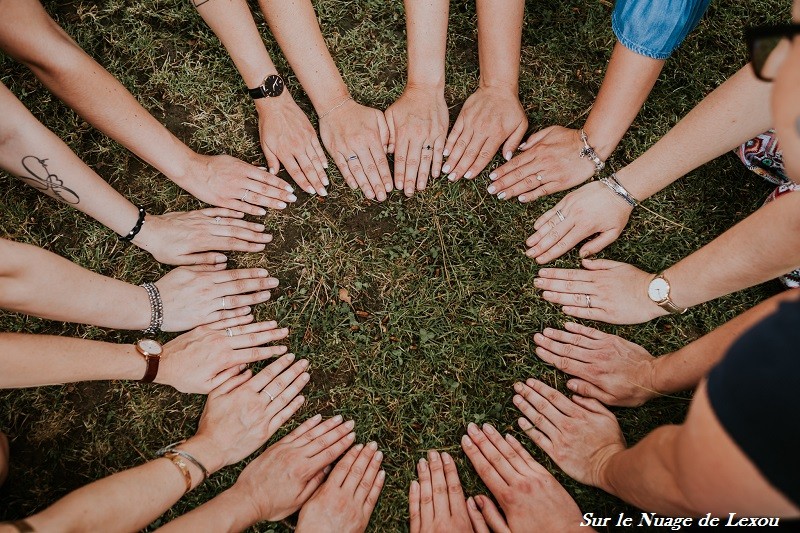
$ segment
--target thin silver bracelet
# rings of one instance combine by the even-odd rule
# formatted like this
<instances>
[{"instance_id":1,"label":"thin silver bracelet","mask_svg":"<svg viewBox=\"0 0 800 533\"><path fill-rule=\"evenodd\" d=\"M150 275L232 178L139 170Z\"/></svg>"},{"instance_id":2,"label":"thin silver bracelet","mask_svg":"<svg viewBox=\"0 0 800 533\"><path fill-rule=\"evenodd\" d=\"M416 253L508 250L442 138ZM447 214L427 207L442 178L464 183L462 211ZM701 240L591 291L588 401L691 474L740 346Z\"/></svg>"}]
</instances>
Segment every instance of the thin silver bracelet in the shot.
<instances>
[{"instance_id":1,"label":"thin silver bracelet","mask_svg":"<svg viewBox=\"0 0 800 533\"><path fill-rule=\"evenodd\" d=\"M610 177L601 178L600 181L606 185L609 189L620 197L634 209L639 203L618 180L614 172Z\"/></svg>"},{"instance_id":2,"label":"thin silver bracelet","mask_svg":"<svg viewBox=\"0 0 800 533\"><path fill-rule=\"evenodd\" d=\"M342 106L349 101L352 100L352 96L348 95L347 97L335 105L330 109L324 113L318 116L318 121L320 121L324 118L329 115L334 111Z\"/></svg>"},{"instance_id":3,"label":"thin silver bracelet","mask_svg":"<svg viewBox=\"0 0 800 533\"><path fill-rule=\"evenodd\" d=\"M580 138L584 146L579 153L580 158L588 157L592 161L596 168L595 175L599 175L601 171L605 168L605 162L601 160L593 148L589 143L588 136L582 127L580 130Z\"/></svg>"},{"instance_id":4,"label":"thin silver bracelet","mask_svg":"<svg viewBox=\"0 0 800 533\"><path fill-rule=\"evenodd\" d=\"M153 335L159 331L160 331L163 324L163 303L156 285L148 282L141 285L147 292L151 311L151 317L149 327L143 331L145 335Z\"/></svg>"}]
</instances>

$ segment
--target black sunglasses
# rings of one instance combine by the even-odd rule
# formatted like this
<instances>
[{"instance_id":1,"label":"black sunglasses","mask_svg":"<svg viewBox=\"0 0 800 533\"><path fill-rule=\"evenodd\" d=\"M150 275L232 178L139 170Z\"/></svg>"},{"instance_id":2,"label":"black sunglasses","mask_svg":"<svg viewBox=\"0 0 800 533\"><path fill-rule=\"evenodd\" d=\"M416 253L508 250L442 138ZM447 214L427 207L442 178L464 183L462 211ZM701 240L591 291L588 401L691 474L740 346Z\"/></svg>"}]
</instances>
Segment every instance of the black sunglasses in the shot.
<instances>
[{"instance_id":1,"label":"black sunglasses","mask_svg":"<svg viewBox=\"0 0 800 533\"><path fill-rule=\"evenodd\" d=\"M791 40L798 34L800 34L800 24L786 24L784 25L762 26L749 28L745 29L745 37L747 42L750 59L756 77L764 81L772 81L773 76L769 74L765 74L763 70L769 57L783 39L787 39Z\"/></svg>"}]
</instances>

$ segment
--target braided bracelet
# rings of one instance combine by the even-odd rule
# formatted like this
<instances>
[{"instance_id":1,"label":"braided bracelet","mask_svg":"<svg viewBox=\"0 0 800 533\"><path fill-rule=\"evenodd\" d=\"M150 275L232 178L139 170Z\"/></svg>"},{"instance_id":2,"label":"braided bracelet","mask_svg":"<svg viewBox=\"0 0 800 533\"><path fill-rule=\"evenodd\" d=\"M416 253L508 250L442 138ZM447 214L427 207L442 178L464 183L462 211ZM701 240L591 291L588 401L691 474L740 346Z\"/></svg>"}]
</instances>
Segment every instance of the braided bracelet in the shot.
<instances>
[{"instance_id":1,"label":"braided bracelet","mask_svg":"<svg viewBox=\"0 0 800 533\"><path fill-rule=\"evenodd\" d=\"M138 212L139 212L137 221L133 228L124 236L117 236L121 241L128 242L132 241L135 237L140 231L142 227L145 220L146 214L145 208L141 206L137 206Z\"/></svg>"},{"instance_id":2,"label":"braided bracelet","mask_svg":"<svg viewBox=\"0 0 800 533\"><path fill-rule=\"evenodd\" d=\"M579 153L580 158L588 157L592 161L596 168L595 175L598 175L605 168L605 164L596 153L593 147L589 143L588 136L583 128L580 129L580 138L584 146Z\"/></svg>"},{"instance_id":3,"label":"braided bracelet","mask_svg":"<svg viewBox=\"0 0 800 533\"><path fill-rule=\"evenodd\" d=\"M638 200L636 200L618 180L615 173L609 177L601 178L600 181L606 185L609 189L620 197L633 208L638 205Z\"/></svg>"},{"instance_id":4,"label":"braided bracelet","mask_svg":"<svg viewBox=\"0 0 800 533\"><path fill-rule=\"evenodd\" d=\"M153 335L159 331L160 331L163 324L163 303L156 285L148 282L141 285L147 292L151 311L151 317L149 327L143 331L145 335Z\"/></svg>"}]
</instances>

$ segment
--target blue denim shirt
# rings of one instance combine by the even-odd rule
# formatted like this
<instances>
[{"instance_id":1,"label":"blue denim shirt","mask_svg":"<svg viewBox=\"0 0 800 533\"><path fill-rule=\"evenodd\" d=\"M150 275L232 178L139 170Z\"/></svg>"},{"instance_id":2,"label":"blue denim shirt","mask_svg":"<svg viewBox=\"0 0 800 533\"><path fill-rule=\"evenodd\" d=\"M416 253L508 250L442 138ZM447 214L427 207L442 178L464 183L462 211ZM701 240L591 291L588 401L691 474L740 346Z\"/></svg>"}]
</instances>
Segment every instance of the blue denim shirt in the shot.
<instances>
[{"instance_id":1,"label":"blue denim shirt","mask_svg":"<svg viewBox=\"0 0 800 533\"><path fill-rule=\"evenodd\" d=\"M629 49L639 54L656 59L667 59L698 23L708 7L710 0L617 0L612 16L612 28L619 42Z\"/></svg>"}]
</instances>

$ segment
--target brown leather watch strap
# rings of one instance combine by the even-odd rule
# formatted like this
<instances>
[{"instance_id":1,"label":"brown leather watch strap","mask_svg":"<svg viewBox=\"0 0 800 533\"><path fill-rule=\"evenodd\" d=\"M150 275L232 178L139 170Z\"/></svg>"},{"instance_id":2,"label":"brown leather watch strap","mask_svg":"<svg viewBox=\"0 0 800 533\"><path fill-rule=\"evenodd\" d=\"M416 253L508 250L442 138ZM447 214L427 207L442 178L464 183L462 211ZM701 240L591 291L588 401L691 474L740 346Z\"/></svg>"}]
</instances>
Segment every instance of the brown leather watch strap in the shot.
<instances>
[{"instance_id":1,"label":"brown leather watch strap","mask_svg":"<svg viewBox=\"0 0 800 533\"><path fill-rule=\"evenodd\" d=\"M140 381L144 383L149 383L153 382L157 375L159 367L160 359L160 355L148 354L150 355L145 356L147 367L144 377Z\"/></svg>"}]
</instances>

